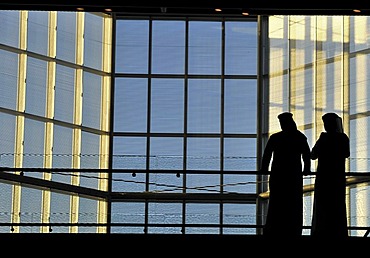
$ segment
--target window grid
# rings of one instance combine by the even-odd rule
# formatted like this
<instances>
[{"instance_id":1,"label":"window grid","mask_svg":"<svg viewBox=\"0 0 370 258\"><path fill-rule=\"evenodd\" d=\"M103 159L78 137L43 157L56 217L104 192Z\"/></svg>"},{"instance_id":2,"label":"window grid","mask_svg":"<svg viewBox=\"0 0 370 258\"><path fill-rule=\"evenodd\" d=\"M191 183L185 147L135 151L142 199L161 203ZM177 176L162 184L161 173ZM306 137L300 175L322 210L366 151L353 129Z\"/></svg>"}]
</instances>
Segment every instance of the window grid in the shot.
<instances>
[{"instance_id":1,"label":"window grid","mask_svg":"<svg viewBox=\"0 0 370 258\"><path fill-rule=\"evenodd\" d=\"M225 182L231 182L227 189L231 192L245 192L255 194L256 188L232 187L234 181L241 180L255 183L255 176L242 176L236 179L234 175L227 175L227 181L224 174L226 158L229 170L256 170L256 118L252 123L244 124L247 116L256 117L257 110L256 103L257 56L256 37L257 21L198 20L159 20L153 19L135 20L129 19L117 19L116 58L115 78L113 149L113 169L129 169L140 160L145 169L141 177L141 173L135 173L134 182L138 175L146 191L164 193L178 192L187 194L192 193L223 193ZM224 203L214 204L218 214L216 220L212 219L216 231L207 227L200 219L200 228L192 230L197 216L188 212L188 207L193 201L184 201L181 209L176 208L177 215L181 220L178 233L202 232L207 233L223 233L223 227L228 228L228 233L240 231L229 227L224 222ZM234 33L234 29L254 30L249 38L242 34L237 36L249 41L253 59L237 59L234 52L226 50L225 33ZM245 109L245 116L233 115L239 111L231 108L232 101L238 98L238 90L231 90L238 85L238 89L243 89L252 93L244 95L247 99L240 98L238 103L248 103L249 99L255 105ZM155 229L151 223L153 215L148 205L144 205L142 210L143 222L143 232L156 232L167 233L165 226ZM121 192L128 188L118 180L131 178L113 174L112 189ZM145 66L145 56L147 56L148 74L143 73L142 67L135 68L135 63L131 65L129 61L134 59L133 53L140 53L135 57ZM112 212L118 218L123 209L124 201L120 200L117 204L112 203ZM255 205L241 204L247 211L249 218L256 217ZM231 48L240 43L240 38L228 35L227 41ZM166 30L171 31L173 27L178 29L174 38L166 34ZM225 74L225 58L229 58L228 64L231 75ZM226 133L224 113L228 112L228 130ZM210 212L206 204L201 204L204 210L204 216ZM174 171L170 174L160 175L161 170ZM176 50L179 62L171 60ZM162 63L153 63L152 55L159 59ZM153 36L153 33L161 34L166 40L162 42L161 37ZM229 149L230 158L225 156L225 146ZM187 173L192 170L200 171L199 174ZM240 64L244 69L231 69ZM113 226L111 232L121 232ZM213 173L208 175L201 172L207 170ZM225 105L225 91L228 95L226 107ZM117 221L111 220L116 223L124 222L122 218ZM140 81L140 88L133 84ZM175 122L179 126L174 127L170 122ZM132 145L140 140L140 146ZM171 50L167 57L166 47ZM174 70L172 66L184 68ZM135 50L135 43L141 51ZM233 143L224 146L225 141ZM152 51L162 51L161 55ZM216 63L211 58L219 58ZM220 35L214 39L214 33ZM243 65L249 62L249 68ZM130 191L136 191L140 189L134 188ZM253 229L247 233L257 232ZM214 54L206 54L210 50ZM251 224L257 224L255 219ZM224 28L231 28L225 32ZM239 225L242 229L246 225ZM130 229L121 229L125 232ZM254 25L244 26L248 23ZM213 46L209 48L210 41ZM232 73L237 70L237 74Z\"/></svg>"}]
</instances>

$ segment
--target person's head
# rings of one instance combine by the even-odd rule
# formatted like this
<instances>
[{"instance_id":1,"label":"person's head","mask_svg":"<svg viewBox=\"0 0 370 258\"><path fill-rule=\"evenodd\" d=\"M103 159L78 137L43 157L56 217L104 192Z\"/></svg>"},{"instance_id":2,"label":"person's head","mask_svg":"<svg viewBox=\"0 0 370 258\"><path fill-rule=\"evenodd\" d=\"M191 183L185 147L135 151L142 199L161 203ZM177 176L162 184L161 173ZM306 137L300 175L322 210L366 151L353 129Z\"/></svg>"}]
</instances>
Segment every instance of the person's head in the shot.
<instances>
[{"instance_id":1,"label":"person's head","mask_svg":"<svg viewBox=\"0 0 370 258\"><path fill-rule=\"evenodd\" d=\"M289 112L284 112L280 114L279 113L278 117L280 124L282 130L285 131L290 131L295 130L297 129L296 124L293 118L293 114Z\"/></svg>"},{"instance_id":2,"label":"person's head","mask_svg":"<svg viewBox=\"0 0 370 258\"><path fill-rule=\"evenodd\" d=\"M335 113L327 113L322 116L323 124L324 122L324 127L327 132L336 132L340 131L341 122L341 118Z\"/></svg>"}]
</instances>

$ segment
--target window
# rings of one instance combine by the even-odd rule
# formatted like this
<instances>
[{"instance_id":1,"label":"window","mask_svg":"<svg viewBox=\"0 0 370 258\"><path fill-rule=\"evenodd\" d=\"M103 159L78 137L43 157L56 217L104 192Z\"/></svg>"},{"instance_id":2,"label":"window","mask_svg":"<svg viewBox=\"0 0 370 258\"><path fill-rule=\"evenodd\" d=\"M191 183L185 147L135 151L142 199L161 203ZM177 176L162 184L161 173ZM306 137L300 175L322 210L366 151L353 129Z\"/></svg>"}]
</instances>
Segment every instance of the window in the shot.
<instances>
[{"instance_id":1,"label":"window","mask_svg":"<svg viewBox=\"0 0 370 258\"><path fill-rule=\"evenodd\" d=\"M257 117L257 20L230 20L132 19L123 17L116 21L115 85L114 96L113 169L132 169L138 173L117 173L113 175L112 190L119 192L182 193L256 193L256 175L226 173L226 171L256 171ZM156 202L149 202L147 206L122 200L112 205L113 223L137 222L141 231L180 234L185 226L185 233L222 233L221 225L226 226L225 233L255 233L255 229L242 229L247 224L256 224L256 214L255 205L241 203L236 205L237 209L230 211L231 204L209 203L196 203L190 200L183 206L180 198L177 203L166 205ZM137 226L112 228L112 232L137 232ZM240 228L226 227L236 221L240 221ZM135 220L128 220L127 210L137 211L129 217Z\"/></svg>"}]
</instances>

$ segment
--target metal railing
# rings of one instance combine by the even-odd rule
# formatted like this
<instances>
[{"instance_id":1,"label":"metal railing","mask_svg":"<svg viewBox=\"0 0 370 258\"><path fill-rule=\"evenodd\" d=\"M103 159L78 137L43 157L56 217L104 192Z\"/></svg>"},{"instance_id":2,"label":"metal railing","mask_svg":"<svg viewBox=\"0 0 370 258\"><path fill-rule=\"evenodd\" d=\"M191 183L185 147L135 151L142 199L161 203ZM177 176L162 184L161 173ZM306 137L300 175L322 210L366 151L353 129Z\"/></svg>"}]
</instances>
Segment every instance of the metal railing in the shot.
<instances>
[{"instance_id":1,"label":"metal railing","mask_svg":"<svg viewBox=\"0 0 370 258\"><path fill-rule=\"evenodd\" d=\"M176 186L179 192L152 192L148 191L138 192L115 192L104 191L88 187L74 185L66 183L49 180L32 176L32 173L48 173L72 176L85 176L89 178L108 180L115 180L111 178L112 174L117 173L131 174L131 178L135 178L139 174L172 174L178 177L189 175L257 175L261 176L269 174L261 174L256 171L202 171L188 170L190 171L150 170L108 169L82 169L60 168L6 168L4 167L0 169L0 181L14 185L20 185L33 188L72 195L76 195L87 198L112 202L141 202L148 203L152 202L159 203L163 202L178 203L211 203L224 204L228 203L249 204L256 205L259 200L267 200L269 197L269 192L253 193L231 192L223 191L227 184L220 184L216 187L220 191L191 192L187 192L189 189L194 191L194 187L190 188ZM6 222L0 223L0 227L10 227L10 231L13 232L15 227L47 227L51 233L55 227L93 227L113 228L120 227L143 228L143 233L148 233L148 228L179 228L179 233L183 233L185 228L210 228L223 230L224 229L260 229L264 226L260 224L241 224L219 223L214 224L200 223L150 223L147 221L144 223L127 223L121 222L93 223L60 223L52 222L48 223L30 222ZM347 172L347 187L353 187L363 183L368 184L370 181L370 173L360 172ZM370 227L366 226L349 226L347 230L366 231L364 237L368 236L370 231ZM312 184L306 184L303 189L306 194L314 190ZM244 182L232 183L235 185L244 185L254 183L256 184L261 183L256 180L253 182ZM303 175L305 176L314 177L315 172ZM138 183L134 179L125 183ZM304 226L303 229L310 229L310 226ZM150 181L144 183L150 185ZM11 217L15 214L7 214ZM163 187L166 184L159 184ZM36 218L41 216L35 215ZM167 186L173 187L171 184Z\"/></svg>"}]
</instances>

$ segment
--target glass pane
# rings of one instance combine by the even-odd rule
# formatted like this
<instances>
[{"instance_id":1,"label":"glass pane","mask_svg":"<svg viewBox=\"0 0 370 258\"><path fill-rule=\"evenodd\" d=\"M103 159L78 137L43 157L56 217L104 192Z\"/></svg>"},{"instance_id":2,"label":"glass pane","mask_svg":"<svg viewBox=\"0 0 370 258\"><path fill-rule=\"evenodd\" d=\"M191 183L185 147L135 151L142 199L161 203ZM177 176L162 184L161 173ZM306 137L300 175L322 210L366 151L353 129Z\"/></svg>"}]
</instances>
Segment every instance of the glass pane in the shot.
<instances>
[{"instance_id":1,"label":"glass pane","mask_svg":"<svg viewBox=\"0 0 370 258\"><path fill-rule=\"evenodd\" d=\"M32 114L40 116L45 116L46 112L46 102L47 84L46 86L47 78L46 80L47 72L47 62L37 59L29 57L27 61L27 70L26 93L26 112Z\"/></svg>"},{"instance_id":2,"label":"glass pane","mask_svg":"<svg viewBox=\"0 0 370 258\"><path fill-rule=\"evenodd\" d=\"M245 80L229 79L225 81L225 122L225 126L224 127L225 133L234 133L257 134L257 80Z\"/></svg>"},{"instance_id":3,"label":"glass pane","mask_svg":"<svg viewBox=\"0 0 370 258\"><path fill-rule=\"evenodd\" d=\"M1 130L0 139L1 152L0 159L0 166L5 167L12 167L14 166L14 162L15 154L14 156L15 148L15 134L16 116L3 113L0 113L0 132Z\"/></svg>"},{"instance_id":4,"label":"glass pane","mask_svg":"<svg viewBox=\"0 0 370 258\"><path fill-rule=\"evenodd\" d=\"M49 31L49 12L45 11L28 11L28 23L27 30L28 28L27 43L27 50L33 52L44 55L48 55L48 49L49 43L48 39Z\"/></svg>"},{"instance_id":5,"label":"glass pane","mask_svg":"<svg viewBox=\"0 0 370 258\"><path fill-rule=\"evenodd\" d=\"M75 56L76 50L75 52L76 42L76 12L63 12L59 11L57 14L57 38L56 47L57 45L56 54L56 58L74 63L75 63Z\"/></svg>"},{"instance_id":6,"label":"glass pane","mask_svg":"<svg viewBox=\"0 0 370 258\"><path fill-rule=\"evenodd\" d=\"M189 24L189 65L188 69L190 74L221 74L222 34L222 22L213 21L190 21Z\"/></svg>"},{"instance_id":7,"label":"glass pane","mask_svg":"<svg viewBox=\"0 0 370 258\"><path fill-rule=\"evenodd\" d=\"M131 173L119 172L113 174L112 189L113 191L124 192L141 192L145 190L146 174L144 173L136 173L135 169L146 169L146 137L114 137L113 142L113 169L130 169L134 170Z\"/></svg>"},{"instance_id":8,"label":"glass pane","mask_svg":"<svg viewBox=\"0 0 370 258\"><path fill-rule=\"evenodd\" d=\"M183 138L172 138L168 137L158 138L151 138L150 153L150 169L159 170L169 170L174 172L172 173L150 173L149 177L150 183L150 190L157 192L182 192L182 188L183 180L176 172L176 170L183 170Z\"/></svg>"},{"instance_id":9,"label":"glass pane","mask_svg":"<svg viewBox=\"0 0 370 258\"><path fill-rule=\"evenodd\" d=\"M0 184L0 190L2 198L0 200L0 223L11 223L12 221L12 208L13 190L13 186L9 184ZM5 227L0 227L0 233L10 233L10 227L8 226L3 226Z\"/></svg>"},{"instance_id":10,"label":"glass pane","mask_svg":"<svg viewBox=\"0 0 370 258\"><path fill-rule=\"evenodd\" d=\"M222 231L226 234L256 234L256 229L247 227L243 228L242 226L253 226L257 223L256 216L256 206L249 204L237 204L227 203L223 205L223 224L240 225L240 228L236 227L237 228L231 227L232 228L225 227Z\"/></svg>"},{"instance_id":11,"label":"glass pane","mask_svg":"<svg viewBox=\"0 0 370 258\"><path fill-rule=\"evenodd\" d=\"M69 195L57 193L58 192L51 192L50 211L50 215L49 219L50 223L69 223L70 221L70 201L71 199ZM69 227L65 226L55 226L51 227L53 233L69 233Z\"/></svg>"},{"instance_id":12,"label":"glass pane","mask_svg":"<svg viewBox=\"0 0 370 258\"><path fill-rule=\"evenodd\" d=\"M101 91L102 83L102 77L98 75L86 72L84 72L83 81L83 96L82 119L82 124L85 126L91 127L96 129L100 129L100 124L101 120L100 116L102 112L101 113L102 89ZM108 113L104 115L109 115Z\"/></svg>"},{"instance_id":13,"label":"glass pane","mask_svg":"<svg viewBox=\"0 0 370 258\"><path fill-rule=\"evenodd\" d=\"M114 131L119 132L147 132L147 109L148 105L147 101L148 97L147 94L148 90L147 85L147 80L138 78L121 78L116 80L114 101L115 105L114 118Z\"/></svg>"},{"instance_id":14,"label":"glass pane","mask_svg":"<svg viewBox=\"0 0 370 258\"><path fill-rule=\"evenodd\" d=\"M171 170L183 170L183 138L165 137L156 137L151 139L150 150L150 169Z\"/></svg>"},{"instance_id":15,"label":"glass pane","mask_svg":"<svg viewBox=\"0 0 370 258\"><path fill-rule=\"evenodd\" d=\"M162 21L153 21L152 44L152 74L183 74L185 71L185 27L186 23L183 21Z\"/></svg>"},{"instance_id":16,"label":"glass pane","mask_svg":"<svg viewBox=\"0 0 370 258\"><path fill-rule=\"evenodd\" d=\"M115 60L116 64L115 68L117 73L133 73L139 74L148 72L148 60L149 38L149 20L118 20L116 24L116 53Z\"/></svg>"},{"instance_id":17,"label":"glass pane","mask_svg":"<svg viewBox=\"0 0 370 258\"><path fill-rule=\"evenodd\" d=\"M80 168L99 168L100 154L99 156L100 142L100 136L98 135L86 132L81 132L81 149ZM99 189L99 172L80 172L80 186L86 187L94 189ZM105 180L104 178L100 180Z\"/></svg>"},{"instance_id":18,"label":"glass pane","mask_svg":"<svg viewBox=\"0 0 370 258\"><path fill-rule=\"evenodd\" d=\"M111 210L111 223L119 223L132 224L125 226L113 226L111 233L135 233L137 234L144 233L145 211L145 203L127 202L129 203L121 202L113 202Z\"/></svg>"},{"instance_id":19,"label":"glass pane","mask_svg":"<svg viewBox=\"0 0 370 258\"><path fill-rule=\"evenodd\" d=\"M257 147L256 139L248 139L226 138L224 141L224 171L244 171L253 172L250 174L224 174L224 191L236 193L256 193L256 175L252 173L257 170L256 145Z\"/></svg>"},{"instance_id":20,"label":"glass pane","mask_svg":"<svg viewBox=\"0 0 370 258\"><path fill-rule=\"evenodd\" d=\"M18 78L18 54L9 52L8 51L0 50L0 57L2 61L0 64L0 85L1 83L0 92L0 106L6 108L13 109L11 110L16 110L17 104L17 100Z\"/></svg>"},{"instance_id":21,"label":"glass pane","mask_svg":"<svg viewBox=\"0 0 370 258\"><path fill-rule=\"evenodd\" d=\"M23 166L26 167L38 168L42 168L44 164L44 140L45 123L30 119L25 118L24 137L24 149ZM36 172L25 172L24 175L33 177L42 178L43 173L35 171Z\"/></svg>"},{"instance_id":22,"label":"glass pane","mask_svg":"<svg viewBox=\"0 0 370 258\"><path fill-rule=\"evenodd\" d=\"M103 42L103 21L104 23L103 17L98 15L85 12L84 35L84 65L95 69L102 70Z\"/></svg>"},{"instance_id":23,"label":"glass pane","mask_svg":"<svg viewBox=\"0 0 370 258\"><path fill-rule=\"evenodd\" d=\"M210 79L206 80L200 79L189 79L188 112L188 132L195 133L220 133L220 125L221 93L221 89L220 80L214 80Z\"/></svg>"},{"instance_id":24,"label":"glass pane","mask_svg":"<svg viewBox=\"0 0 370 258\"><path fill-rule=\"evenodd\" d=\"M215 225L219 224L220 217L220 208L219 204L201 204L195 203L197 204L186 204L186 223L191 224L215 224ZM219 234L219 227L212 228L192 227L187 227L186 232L188 234Z\"/></svg>"},{"instance_id":25,"label":"glass pane","mask_svg":"<svg viewBox=\"0 0 370 258\"><path fill-rule=\"evenodd\" d=\"M18 47L19 43L19 32L20 16L20 12L18 11L13 11L1 10L0 15L0 35L7 35L3 37L0 37L0 43L3 44L15 47Z\"/></svg>"},{"instance_id":26,"label":"glass pane","mask_svg":"<svg viewBox=\"0 0 370 258\"><path fill-rule=\"evenodd\" d=\"M63 121L73 123L74 113L75 91L74 87L75 83L75 70L71 68L60 65L56 65L56 78L54 106L54 119Z\"/></svg>"},{"instance_id":27,"label":"glass pane","mask_svg":"<svg viewBox=\"0 0 370 258\"><path fill-rule=\"evenodd\" d=\"M151 104L152 105L151 112L151 132L169 133L180 132L184 132L184 80L180 79L152 79L152 90L151 95L152 99Z\"/></svg>"},{"instance_id":28,"label":"glass pane","mask_svg":"<svg viewBox=\"0 0 370 258\"><path fill-rule=\"evenodd\" d=\"M243 75L248 74L253 75L257 74L257 56L258 50L257 43L257 23L253 22L225 22L225 74L229 75L233 74L238 75L236 74Z\"/></svg>"},{"instance_id":29,"label":"glass pane","mask_svg":"<svg viewBox=\"0 0 370 258\"><path fill-rule=\"evenodd\" d=\"M96 223L98 217L97 214L98 209L97 207L98 205L98 201L96 200L89 199L80 197L79 200L79 212L78 217L79 223ZM96 233L97 231L96 226L79 226L79 230L78 228L79 233Z\"/></svg>"},{"instance_id":30,"label":"glass pane","mask_svg":"<svg viewBox=\"0 0 370 258\"><path fill-rule=\"evenodd\" d=\"M22 187L22 194L20 200L20 215L19 213L21 223L41 223L41 214L42 194L42 190L25 187ZM37 226L25 226L20 228L20 233L39 233L41 229Z\"/></svg>"},{"instance_id":31,"label":"glass pane","mask_svg":"<svg viewBox=\"0 0 370 258\"><path fill-rule=\"evenodd\" d=\"M192 170L220 170L220 140L217 138L188 138L187 166L187 169Z\"/></svg>"},{"instance_id":32,"label":"glass pane","mask_svg":"<svg viewBox=\"0 0 370 258\"><path fill-rule=\"evenodd\" d=\"M53 168L72 168L72 157L73 131L71 128L62 127L62 126L55 125L54 128L53 157ZM58 173L53 173L52 180L69 184L71 183L71 176L69 172L67 173L60 172Z\"/></svg>"},{"instance_id":33,"label":"glass pane","mask_svg":"<svg viewBox=\"0 0 370 258\"><path fill-rule=\"evenodd\" d=\"M156 234L181 234L182 228L181 229L182 217L182 203L149 203L149 207L148 209L149 213L148 222L150 224L159 224L158 227L149 227L148 232ZM173 224L180 224L176 228Z\"/></svg>"}]
</instances>

